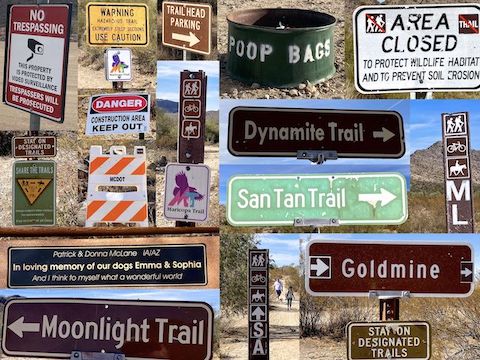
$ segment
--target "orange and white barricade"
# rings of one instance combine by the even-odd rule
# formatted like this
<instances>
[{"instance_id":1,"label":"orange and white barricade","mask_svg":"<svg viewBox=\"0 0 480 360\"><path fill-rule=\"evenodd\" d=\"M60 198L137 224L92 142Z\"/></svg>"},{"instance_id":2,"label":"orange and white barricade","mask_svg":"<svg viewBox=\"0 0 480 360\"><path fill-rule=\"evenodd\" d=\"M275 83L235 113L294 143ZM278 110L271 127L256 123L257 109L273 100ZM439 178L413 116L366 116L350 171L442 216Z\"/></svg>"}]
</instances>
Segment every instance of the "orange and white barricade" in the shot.
<instances>
[{"instance_id":1,"label":"orange and white barricade","mask_svg":"<svg viewBox=\"0 0 480 360\"><path fill-rule=\"evenodd\" d=\"M91 146L90 151L87 203L86 227L92 227L97 223L134 223L144 227L148 227L148 210L146 168L146 150L144 146L135 146L133 155L127 155L125 146L112 146L109 154L103 154L101 146ZM133 187L137 190L130 191ZM114 186L116 191L112 191Z\"/></svg>"}]
</instances>

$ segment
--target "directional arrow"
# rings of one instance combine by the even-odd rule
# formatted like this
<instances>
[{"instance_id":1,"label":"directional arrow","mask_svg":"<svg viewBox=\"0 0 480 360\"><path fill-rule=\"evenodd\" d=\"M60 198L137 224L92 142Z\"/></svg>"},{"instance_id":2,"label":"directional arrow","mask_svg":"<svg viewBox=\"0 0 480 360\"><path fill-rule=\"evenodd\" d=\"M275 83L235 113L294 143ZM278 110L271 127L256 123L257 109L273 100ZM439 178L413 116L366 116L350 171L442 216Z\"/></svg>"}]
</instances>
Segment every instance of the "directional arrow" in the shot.
<instances>
[{"instance_id":1,"label":"directional arrow","mask_svg":"<svg viewBox=\"0 0 480 360\"><path fill-rule=\"evenodd\" d=\"M469 276L473 273L470 269L466 268L462 270L461 269L461 274L466 278L471 277Z\"/></svg>"},{"instance_id":2,"label":"directional arrow","mask_svg":"<svg viewBox=\"0 0 480 360\"><path fill-rule=\"evenodd\" d=\"M380 194L376 193L377 194L359 194L358 197L358 201L369 202L372 206L376 206L377 202L381 201L380 202L381 206L384 206L388 204L397 198L398 197L387 190L383 188L380 189Z\"/></svg>"},{"instance_id":3,"label":"directional arrow","mask_svg":"<svg viewBox=\"0 0 480 360\"><path fill-rule=\"evenodd\" d=\"M389 140L395 136L395 134L389 130L384 127L383 126L381 131L374 131L373 133L373 137L376 138L383 138L383 142L385 142Z\"/></svg>"},{"instance_id":4,"label":"directional arrow","mask_svg":"<svg viewBox=\"0 0 480 360\"><path fill-rule=\"evenodd\" d=\"M200 42L200 41L194 33L190 32L189 31L189 35L180 34L176 33L172 33L172 39L181 41L189 43L189 46L192 47Z\"/></svg>"},{"instance_id":5,"label":"directional arrow","mask_svg":"<svg viewBox=\"0 0 480 360\"><path fill-rule=\"evenodd\" d=\"M253 318L257 321L261 320L265 315L264 311L259 307L256 307L256 308L251 314Z\"/></svg>"},{"instance_id":6,"label":"directional arrow","mask_svg":"<svg viewBox=\"0 0 480 360\"><path fill-rule=\"evenodd\" d=\"M318 277L325 273L329 268L330 268L328 264L327 264L319 258L316 259L316 264L311 264L310 268L312 269L310 270L316 271L316 276Z\"/></svg>"},{"instance_id":7,"label":"directional arrow","mask_svg":"<svg viewBox=\"0 0 480 360\"><path fill-rule=\"evenodd\" d=\"M36 323L25 323L24 320L24 316L23 316L18 319L9 325L8 328L18 336L23 339L23 333L26 332L39 332L40 330L40 324Z\"/></svg>"}]
</instances>

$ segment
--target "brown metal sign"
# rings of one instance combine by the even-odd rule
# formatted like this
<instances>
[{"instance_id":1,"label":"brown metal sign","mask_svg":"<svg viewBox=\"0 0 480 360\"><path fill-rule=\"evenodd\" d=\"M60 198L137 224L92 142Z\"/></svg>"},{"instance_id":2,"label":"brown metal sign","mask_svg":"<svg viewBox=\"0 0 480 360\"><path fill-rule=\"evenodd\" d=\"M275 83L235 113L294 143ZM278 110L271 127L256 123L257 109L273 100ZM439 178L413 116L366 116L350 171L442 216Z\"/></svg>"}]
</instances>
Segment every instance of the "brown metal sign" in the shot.
<instances>
[{"instance_id":1,"label":"brown metal sign","mask_svg":"<svg viewBox=\"0 0 480 360\"><path fill-rule=\"evenodd\" d=\"M383 292L406 292L412 297L468 297L473 291L473 250L470 245L459 243L439 243L429 242L421 243L388 241L384 242L372 241L314 241L308 243L306 255L307 263L306 278L306 291L313 296L367 296L373 293L379 294Z\"/></svg>"},{"instance_id":2,"label":"brown metal sign","mask_svg":"<svg viewBox=\"0 0 480 360\"><path fill-rule=\"evenodd\" d=\"M7 303L4 310L2 348L5 354L14 356L70 358L71 351L118 353L124 354L127 358L146 359L170 359L181 358L188 352L188 359L203 360L212 358L213 323L213 310L208 304L199 302L179 302L123 301L75 299L14 299Z\"/></svg>"},{"instance_id":3,"label":"brown metal sign","mask_svg":"<svg viewBox=\"0 0 480 360\"><path fill-rule=\"evenodd\" d=\"M209 55L211 51L211 28L212 8L210 4L176 2L164 1L162 4L162 43L163 45L202 54Z\"/></svg>"},{"instance_id":4,"label":"brown metal sign","mask_svg":"<svg viewBox=\"0 0 480 360\"><path fill-rule=\"evenodd\" d=\"M56 137L54 136L31 136L27 137L13 137L12 144L12 153L15 158L38 158L55 157L57 152Z\"/></svg>"},{"instance_id":5,"label":"brown metal sign","mask_svg":"<svg viewBox=\"0 0 480 360\"><path fill-rule=\"evenodd\" d=\"M203 163L204 159L204 149L206 105L207 77L203 71L192 72L185 70L180 73L180 78L179 129L178 145L177 149L178 153L178 163L193 163L195 164Z\"/></svg>"},{"instance_id":6,"label":"brown metal sign","mask_svg":"<svg viewBox=\"0 0 480 360\"><path fill-rule=\"evenodd\" d=\"M473 192L471 178L469 132L468 113L463 111L462 113L442 114L442 130L443 134L445 185L447 225L447 229L449 233L474 233L474 227Z\"/></svg>"},{"instance_id":7,"label":"brown metal sign","mask_svg":"<svg viewBox=\"0 0 480 360\"><path fill-rule=\"evenodd\" d=\"M315 150L336 151L338 157L351 158L357 157L372 158L401 158L405 152L405 145L402 115L393 111L332 110L244 107L236 107L230 111L229 118L228 145L229 152L235 156L297 156L297 151L308 150Z\"/></svg>"},{"instance_id":8,"label":"brown metal sign","mask_svg":"<svg viewBox=\"0 0 480 360\"><path fill-rule=\"evenodd\" d=\"M251 249L249 252L249 261L248 265L249 273L248 295L249 343L249 360L269 360L269 294L268 289L269 285L268 280L269 251L265 249Z\"/></svg>"},{"instance_id":9,"label":"brown metal sign","mask_svg":"<svg viewBox=\"0 0 480 360\"><path fill-rule=\"evenodd\" d=\"M404 359L427 360L431 358L431 332L429 323L416 321L414 322L390 321L386 322L357 322L348 323L347 332L348 360L385 359Z\"/></svg>"}]
</instances>

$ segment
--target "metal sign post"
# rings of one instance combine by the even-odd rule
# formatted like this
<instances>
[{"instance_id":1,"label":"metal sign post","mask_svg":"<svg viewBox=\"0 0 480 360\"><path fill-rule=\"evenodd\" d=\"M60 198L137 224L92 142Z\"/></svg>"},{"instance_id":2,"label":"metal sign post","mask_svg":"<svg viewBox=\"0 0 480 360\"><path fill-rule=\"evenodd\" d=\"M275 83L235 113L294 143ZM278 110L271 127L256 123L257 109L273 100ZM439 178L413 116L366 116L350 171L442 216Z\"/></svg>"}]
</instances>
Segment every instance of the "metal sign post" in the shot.
<instances>
[{"instance_id":1,"label":"metal sign post","mask_svg":"<svg viewBox=\"0 0 480 360\"><path fill-rule=\"evenodd\" d=\"M269 267L269 249L249 249L248 266L248 318L249 360L269 360Z\"/></svg>"}]
</instances>

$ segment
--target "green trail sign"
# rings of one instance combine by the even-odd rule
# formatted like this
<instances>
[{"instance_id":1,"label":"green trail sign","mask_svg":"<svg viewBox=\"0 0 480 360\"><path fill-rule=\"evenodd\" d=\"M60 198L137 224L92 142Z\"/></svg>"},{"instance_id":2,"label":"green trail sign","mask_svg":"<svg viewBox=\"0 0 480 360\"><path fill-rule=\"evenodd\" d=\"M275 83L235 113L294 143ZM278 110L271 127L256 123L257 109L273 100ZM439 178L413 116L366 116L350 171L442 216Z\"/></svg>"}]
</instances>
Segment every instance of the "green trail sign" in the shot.
<instances>
[{"instance_id":1,"label":"green trail sign","mask_svg":"<svg viewBox=\"0 0 480 360\"><path fill-rule=\"evenodd\" d=\"M400 173L360 173L356 174L327 174L291 175L242 175L232 177L229 182L227 196L227 219L232 226L293 226L294 222L299 223L333 219L341 225L393 225L400 224L406 221L408 215L406 181Z\"/></svg>"},{"instance_id":2,"label":"green trail sign","mask_svg":"<svg viewBox=\"0 0 480 360\"><path fill-rule=\"evenodd\" d=\"M13 165L13 212L13 224L22 226L41 225L55 225L56 193L56 163L53 161L16 161Z\"/></svg>"}]
</instances>

